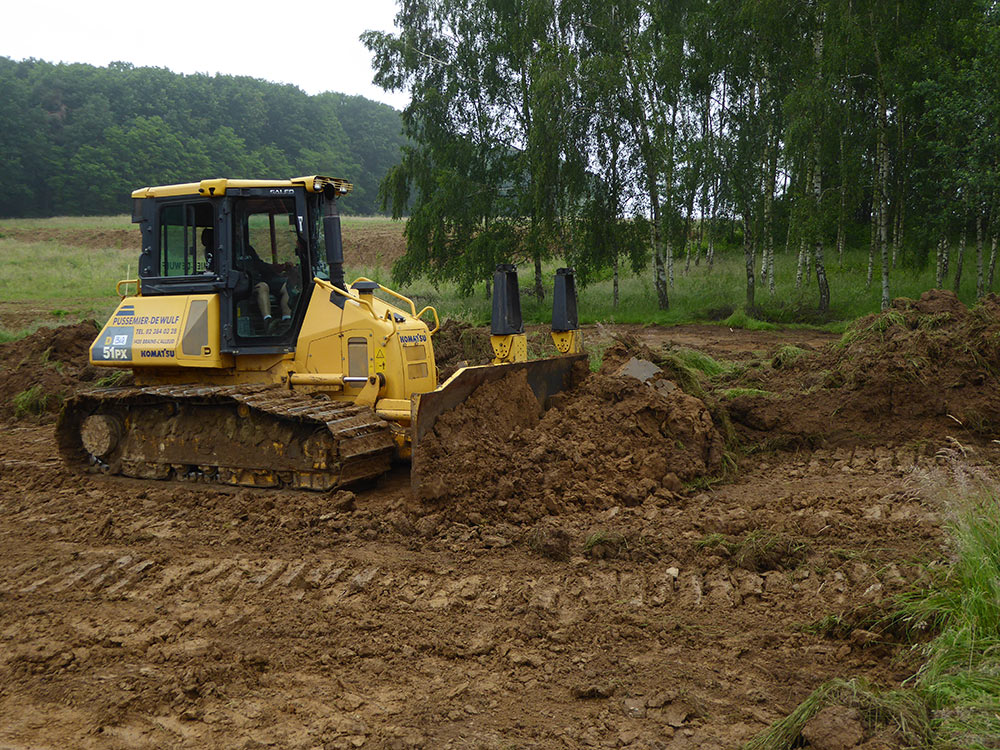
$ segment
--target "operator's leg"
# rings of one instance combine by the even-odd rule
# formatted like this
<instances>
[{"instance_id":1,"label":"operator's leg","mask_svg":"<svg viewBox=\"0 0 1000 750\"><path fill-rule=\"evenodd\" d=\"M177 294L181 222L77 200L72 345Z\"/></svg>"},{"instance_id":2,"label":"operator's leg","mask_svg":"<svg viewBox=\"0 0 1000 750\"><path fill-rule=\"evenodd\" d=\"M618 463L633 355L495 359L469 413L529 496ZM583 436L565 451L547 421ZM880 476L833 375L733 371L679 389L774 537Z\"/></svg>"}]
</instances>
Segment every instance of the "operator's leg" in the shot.
<instances>
[{"instance_id":1,"label":"operator's leg","mask_svg":"<svg viewBox=\"0 0 1000 750\"><path fill-rule=\"evenodd\" d=\"M271 318L271 304L268 284L265 282L259 282L254 287L254 291L259 309L264 320L267 321Z\"/></svg>"},{"instance_id":2,"label":"operator's leg","mask_svg":"<svg viewBox=\"0 0 1000 750\"><path fill-rule=\"evenodd\" d=\"M280 306L283 320L291 320L291 311L289 301L289 294L287 288L287 283L283 283L279 292L280 302Z\"/></svg>"}]
</instances>

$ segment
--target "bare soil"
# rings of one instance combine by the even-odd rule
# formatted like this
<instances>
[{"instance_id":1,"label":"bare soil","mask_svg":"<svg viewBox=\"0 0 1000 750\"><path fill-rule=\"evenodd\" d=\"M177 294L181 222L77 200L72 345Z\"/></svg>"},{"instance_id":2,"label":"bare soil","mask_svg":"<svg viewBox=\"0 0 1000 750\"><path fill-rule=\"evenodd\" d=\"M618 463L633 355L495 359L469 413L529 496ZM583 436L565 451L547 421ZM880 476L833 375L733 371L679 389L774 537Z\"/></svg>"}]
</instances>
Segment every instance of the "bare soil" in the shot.
<instances>
[{"instance_id":1,"label":"bare soil","mask_svg":"<svg viewBox=\"0 0 1000 750\"><path fill-rule=\"evenodd\" d=\"M697 397L663 376L646 385L606 370L586 377L548 409L508 407L523 387L513 380L441 425L438 437L445 480L431 497L414 497L405 465L372 486L333 494L252 490L194 483L166 483L66 472L56 455L50 413L12 420L5 390L0 447L0 747L383 748L734 748L786 714L827 678L861 676L891 688L913 673L914 657L884 620L894 596L922 580L925 562L943 557L942 508L923 492L928 476L956 455L986 465L999 457L986 407L998 387L986 356L996 322L993 308L953 309L931 331L946 354L936 359L920 348L929 315L912 302L864 323L846 347L811 332L748 332L708 327L600 329L655 358L672 342L740 362L729 377L704 382ZM78 326L0 348L0 375L12 383L24 361L59 361L70 379L84 373L89 331ZM808 725L811 746L862 747L879 729L831 715ZM924 391L865 410L863 396L921 383L883 364L889 341L903 362L925 352ZM987 414L976 432L909 401L944 388L948 414L970 403ZM789 365L778 355L791 343L809 352ZM865 432L840 427L841 420L879 419ZM787 437L784 450L761 449L770 434ZM726 396L736 388L770 390L772 396ZM844 383L814 379L822 371L844 373Z\"/></svg>"}]
</instances>

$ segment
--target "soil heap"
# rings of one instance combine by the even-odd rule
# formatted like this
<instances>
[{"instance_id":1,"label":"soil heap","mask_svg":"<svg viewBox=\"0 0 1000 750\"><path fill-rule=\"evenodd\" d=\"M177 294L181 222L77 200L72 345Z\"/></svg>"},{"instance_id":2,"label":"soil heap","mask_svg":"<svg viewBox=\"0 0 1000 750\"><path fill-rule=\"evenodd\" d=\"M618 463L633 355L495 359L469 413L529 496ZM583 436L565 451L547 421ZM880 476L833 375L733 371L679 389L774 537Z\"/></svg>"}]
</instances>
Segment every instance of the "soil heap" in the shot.
<instances>
[{"instance_id":1,"label":"soil heap","mask_svg":"<svg viewBox=\"0 0 1000 750\"><path fill-rule=\"evenodd\" d=\"M36 415L49 420L58 412L65 397L72 393L80 383L96 380L100 372L89 364L89 348L100 330L94 321L86 321L57 328L41 328L23 339L0 345L0 417Z\"/></svg>"},{"instance_id":2,"label":"soil heap","mask_svg":"<svg viewBox=\"0 0 1000 750\"><path fill-rule=\"evenodd\" d=\"M732 420L741 426L744 440L774 445L867 444L886 441L903 442L952 434L981 439L995 437L1000 428L1000 300L991 294L969 309L951 291L929 290L917 300L898 298L886 311L857 320L839 342L818 353L800 351L790 358L778 355L769 363L739 372L723 386L736 396L725 401Z\"/></svg>"},{"instance_id":3,"label":"soil heap","mask_svg":"<svg viewBox=\"0 0 1000 750\"><path fill-rule=\"evenodd\" d=\"M635 379L595 373L585 375L574 387L552 397L544 413L521 371L478 389L468 401L438 419L434 429L421 443L412 468L421 486L420 499L458 517L471 511L502 514L513 522L530 522L548 514L639 504L652 495L680 490L681 483L717 473L722 466L723 442L704 403L673 386L657 388Z\"/></svg>"}]
</instances>

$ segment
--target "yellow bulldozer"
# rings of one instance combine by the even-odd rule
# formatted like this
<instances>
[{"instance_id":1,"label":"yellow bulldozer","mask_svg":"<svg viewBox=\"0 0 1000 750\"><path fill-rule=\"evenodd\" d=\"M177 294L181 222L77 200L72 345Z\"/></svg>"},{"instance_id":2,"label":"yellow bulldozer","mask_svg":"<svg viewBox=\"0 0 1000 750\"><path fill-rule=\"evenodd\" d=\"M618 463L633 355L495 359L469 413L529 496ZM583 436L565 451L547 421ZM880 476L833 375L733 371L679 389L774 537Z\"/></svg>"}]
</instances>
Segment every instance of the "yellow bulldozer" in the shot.
<instances>
[{"instance_id":1,"label":"yellow bulldozer","mask_svg":"<svg viewBox=\"0 0 1000 750\"><path fill-rule=\"evenodd\" d=\"M101 472L150 479L191 479L250 486L328 490L384 474L394 457L411 459L439 416L464 402L476 388L520 368L540 402L565 387L572 370L583 358L572 270L560 268L556 276L552 335L558 356L528 362L514 267L501 265L494 276L492 335L494 364L461 369L440 386L432 347L439 316L430 305L420 310L405 296L365 277L346 284L338 201L353 190L349 182L319 175L283 180L214 179L134 190L132 219L142 231L138 278L117 282L121 302L90 348L90 362L97 367L131 367L133 384L82 391L66 402L57 425L58 446L67 463Z\"/></svg>"}]
</instances>

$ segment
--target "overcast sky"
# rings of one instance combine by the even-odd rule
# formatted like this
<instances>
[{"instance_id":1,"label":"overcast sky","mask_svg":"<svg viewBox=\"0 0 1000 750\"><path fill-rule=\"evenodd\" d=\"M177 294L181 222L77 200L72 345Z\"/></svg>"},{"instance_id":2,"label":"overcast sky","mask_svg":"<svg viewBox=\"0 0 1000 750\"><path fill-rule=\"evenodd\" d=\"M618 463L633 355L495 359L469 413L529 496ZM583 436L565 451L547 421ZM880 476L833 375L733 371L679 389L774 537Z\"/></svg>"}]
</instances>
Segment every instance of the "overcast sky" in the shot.
<instances>
[{"instance_id":1,"label":"overcast sky","mask_svg":"<svg viewBox=\"0 0 1000 750\"><path fill-rule=\"evenodd\" d=\"M385 92L372 82L371 55L358 39L363 30L394 30L395 0L373 0L309 3L244 0L236 2L142 2L115 0L48 0L44 2L23 1L5 4L3 22L0 26L0 55L17 60L35 58L53 62L83 62L103 67L114 60L165 68L180 73L218 73L249 76L275 82L295 84L311 95L325 91L357 94L403 109L409 98L404 92Z\"/></svg>"}]
</instances>

